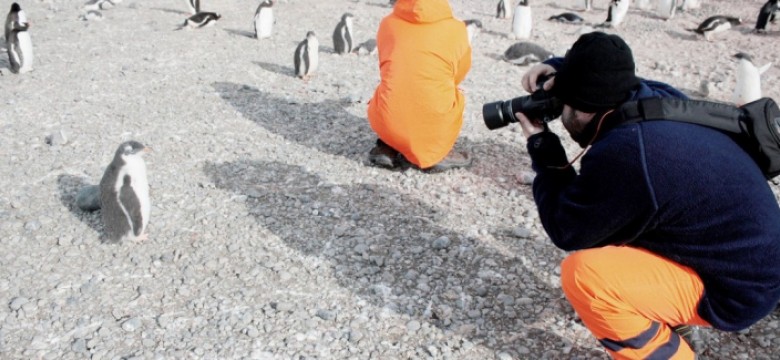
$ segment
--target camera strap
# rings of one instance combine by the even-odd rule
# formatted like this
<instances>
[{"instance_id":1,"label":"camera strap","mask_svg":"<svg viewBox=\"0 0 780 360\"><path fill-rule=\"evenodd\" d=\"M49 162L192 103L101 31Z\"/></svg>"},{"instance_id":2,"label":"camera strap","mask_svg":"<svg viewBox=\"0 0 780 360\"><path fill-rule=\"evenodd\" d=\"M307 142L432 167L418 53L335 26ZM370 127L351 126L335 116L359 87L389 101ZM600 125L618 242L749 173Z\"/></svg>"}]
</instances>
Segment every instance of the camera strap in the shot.
<instances>
[{"instance_id":1,"label":"camera strap","mask_svg":"<svg viewBox=\"0 0 780 360\"><path fill-rule=\"evenodd\" d=\"M636 123L641 121L664 120L684 122L705 126L720 130L728 135L750 155L759 167L766 178L771 179L780 174L780 107L770 98L762 98L739 107L727 104L700 100L690 100L674 98L648 98L624 103L613 115L619 117L618 121L625 123Z\"/></svg>"}]
</instances>

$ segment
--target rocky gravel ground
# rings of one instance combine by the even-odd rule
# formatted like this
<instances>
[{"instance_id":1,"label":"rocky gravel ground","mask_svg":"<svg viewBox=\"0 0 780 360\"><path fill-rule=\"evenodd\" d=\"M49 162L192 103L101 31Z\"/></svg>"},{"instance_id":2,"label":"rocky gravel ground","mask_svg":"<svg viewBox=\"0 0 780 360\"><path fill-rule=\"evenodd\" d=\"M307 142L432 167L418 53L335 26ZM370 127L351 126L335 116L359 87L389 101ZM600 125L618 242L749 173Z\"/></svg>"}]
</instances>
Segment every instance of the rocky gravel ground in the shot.
<instances>
[{"instance_id":1,"label":"rocky gravel ground","mask_svg":"<svg viewBox=\"0 0 780 360\"><path fill-rule=\"evenodd\" d=\"M383 1L280 0L274 8L277 20L272 38L260 41L250 38L255 2L240 0L204 1L203 8L224 15L213 28L174 31L187 15L184 0L126 0L96 14L87 14L80 1L37 0L19 2L29 17L36 56L35 71L20 76L2 70L0 90L0 359L136 359L179 358L233 359L607 359L605 353L578 320L559 288L559 262L566 254L553 246L539 224L528 183L532 179L524 141L516 126L489 132L481 121L481 103L520 96L519 80L526 68L499 61L500 54L516 40L507 38L510 21L494 19L495 1L451 0L457 17L481 19L485 28L475 39L472 71L463 85L469 98L460 146L476 159L473 168L432 175L414 171L389 171L369 166L365 156L375 140L365 118L366 103L378 81L376 56L335 56L329 36L343 12L354 13L357 43L373 38L379 20L391 10ZM779 28L761 36L748 33L762 1L705 0L702 6L664 22L648 11L633 8L618 32L633 46L640 75L670 83L695 94L704 79L710 98L728 102L734 82L732 52L751 52L758 65L777 60ZM79 189L99 181L119 142L135 139L154 149L146 158L153 206L147 242L102 245L100 212L83 212L74 205ZM701 359L777 359L780 314L775 313L741 334L701 330ZM535 32L532 40L561 55L584 27L545 21L548 16L579 8L579 1L534 1ZM321 42L321 69L310 82L293 77L293 50L309 29L317 32ZM707 16L722 13L741 15L748 23L708 42L685 30ZM773 66L764 76L766 94L778 99L778 68ZM606 1L597 1L593 11L581 14L590 25L604 20Z\"/></svg>"}]
</instances>

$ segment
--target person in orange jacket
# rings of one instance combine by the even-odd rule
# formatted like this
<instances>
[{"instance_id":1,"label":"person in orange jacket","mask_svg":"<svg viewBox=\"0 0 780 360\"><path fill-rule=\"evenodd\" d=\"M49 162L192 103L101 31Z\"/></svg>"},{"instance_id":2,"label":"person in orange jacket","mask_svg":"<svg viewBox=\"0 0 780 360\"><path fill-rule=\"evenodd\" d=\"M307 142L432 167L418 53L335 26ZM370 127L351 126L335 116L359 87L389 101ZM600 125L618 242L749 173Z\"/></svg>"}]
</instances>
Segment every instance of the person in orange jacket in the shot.
<instances>
[{"instance_id":1,"label":"person in orange jacket","mask_svg":"<svg viewBox=\"0 0 780 360\"><path fill-rule=\"evenodd\" d=\"M462 128L465 98L458 86L464 79L471 66L471 51L464 22L454 18L448 0L398 0L391 13L381 21L377 35L381 80L368 106L368 118L371 126L378 136L377 144L369 153L370 162L381 167L392 168L410 164L419 169L438 171L470 165L471 161L467 154L451 151Z\"/></svg>"}]
</instances>

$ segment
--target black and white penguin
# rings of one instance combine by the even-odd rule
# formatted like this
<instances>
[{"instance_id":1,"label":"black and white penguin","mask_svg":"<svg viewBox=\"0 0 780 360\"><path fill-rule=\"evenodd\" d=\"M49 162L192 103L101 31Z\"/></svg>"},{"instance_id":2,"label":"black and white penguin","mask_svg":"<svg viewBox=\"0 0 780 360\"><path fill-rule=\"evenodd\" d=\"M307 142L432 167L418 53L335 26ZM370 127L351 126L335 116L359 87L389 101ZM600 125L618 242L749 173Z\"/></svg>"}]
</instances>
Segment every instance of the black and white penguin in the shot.
<instances>
[{"instance_id":1,"label":"black and white penguin","mask_svg":"<svg viewBox=\"0 0 780 360\"><path fill-rule=\"evenodd\" d=\"M273 11L273 7L274 3L273 0L263 0L259 5L255 13L254 20L255 38L260 39L271 37L274 22Z\"/></svg>"},{"instance_id":2,"label":"black and white penguin","mask_svg":"<svg viewBox=\"0 0 780 360\"><path fill-rule=\"evenodd\" d=\"M529 4L529 0L520 0L517 6L515 7L513 16L512 33L515 39L527 39L531 37L533 20L532 9Z\"/></svg>"},{"instance_id":3,"label":"black and white penguin","mask_svg":"<svg viewBox=\"0 0 780 360\"><path fill-rule=\"evenodd\" d=\"M191 14L194 15L200 12L201 7L200 4L200 0L187 0L188 7Z\"/></svg>"},{"instance_id":4,"label":"black and white penguin","mask_svg":"<svg viewBox=\"0 0 780 360\"><path fill-rule=\"evenodd\" d=\"M754 32L758 33L762 33L766 32L766 27L769 21L770 22L774 23L778 12L780 11L780 0L768 0L761 8L755 25Z\"/></svg>"},{"instance_id":5,"label":"black and white penguin","mask_svg":"<svg viewBox=\"0 0 780 360\"><path fill-rule=\"evenodd\" d=\"M136 141L128 141L121 144L116 151L113 159L106 169L100 183L100 202L106 240L114 243L126 240L142 241L146 239L145 230L148 224L151 206L150 202L146 166L142 156L148 149L142 144Z\"/></svg>"},{"instance_id":6,"label":"black and white penguin","mask_svg":"<svg viewBox=\"0 0 780 360\"><path fill-rule=\"evenodd\" d=\"M214 25L218 19L222 18L220 14L212 12L199 12L186 19L179 29L184 28L192 29L205 27Z\"/></svg>"},{"instance_id":7,"label":"black and white penguin","mask_svg":"<svg viewBox=\"0 0 780 360\"><path fill-rule=\"evenodd\" d=\"M481 30L483 26L481 21L476 19L467 19L469 20L464 20L464 24L466 25L468 40L469 40L469 44L472 44L473 39L476 34Z\"/></svg>"},{"instance_id":8,"label":"black and white penguin","mask_svg":"<svg viewBox=\"0 0 780 360\"><path fill-rule=\"evenodd\" d=\"M295 73L297 77L307 80L314 74L318 67L318 61L319 43L314 31L309 31L306 36L306 39L300 42L295 51L294 61Z\"/></svg>"},{"instance_id":9,"label":"black and white penguin","mask_svg":"<svg viewBox=\"0 0 780 360\"><path fill-rule=\"evenodd\" d=\"M366 55L373 55L377 53L377 44L375 39L370 39L360 44L353 49L353 53L361 56Z\"/></svg>"},{"instance_id":10,"label":"black and white penguin","mask_svg":"<svg viewBox=\"0 0 780 360\"><path fill-rule=\"evenodd\" d=\"M349 13L346 13L342 15L341 19L335 28L333 34L334 52L340 55L351 53L353 46L353 14Z\"/></svg>"},{"instance_id":11,"label":"black and white penguin","mask_svg":"<svg viewBox=\"0 0 780 360\"><path fill-rule=\"evenodd\" d=\"M662 19L668 20L674 17L677 7L677 0L657 0L656 7L656 14Z\"/></svg>"},{"instance_id":12,"label":"black and white penguin","mask_svg":"<svg viewBox=\"0 0 780 360\"><path fill-rule=\"evenodd\" d=\"M747 54L740 52L733 56L738 59L738 63L736 71L736 82L732 97L732 101L735 105L740 106L762 98L761 80L761 76L772 66L771 62L759 67L755 66L751 57Z\"/></svg>"},{"instance_id":13,"label":"black and white penguin","mask_svg":"<svg viewBox=\"0 0 780 360\"><path fill-rule=\"evenodd\" d=\"M584 22L584 19L578 15L574 13L569 12L565 12L557 15L552 16L547 20L554 21L555 21L567 23L580 23Z\"/></svg>"},{"instance_id":14,"label":"black and white penguin","mask_svg":"<svg viewBox=\"0 0 780 360\"><path fill-rule=\"evenodd\" d=\"M609 5L608 14L607 18L605 22L601 24L601 27L608 27L617 28L624 20L628 12L629 6L629 0L611 0Z\"/></svg>"},{"instance_id":15,"label":"black and white penguin","mask_svg":"<svg viewBox=\"0 0 780 360\"><path fill-rule=\"evenodd\" d=\"M496 18L505 19L511 16L512 12L512 10L510 4L507 0L499 0L498 4L497 5L497 13Z\"/></svg>"},{"instance_id":16,"label":"black and white penguin","mask_svg":"<svg viewBox=\"0 0 780 360\"><path fill-rule=\"evenodd\" d=\"M10 66L10 70L15 73L25 73L31 71L34 57L31 39L29 32L29 23L25 13L21 8L18 3L13 3L7 17L5 25L5 33L6 45Z\"/></svg>"},{"instance_id":17,"label":"black and white penguin","mask_svg":"<svg viewBox=\"0 0 780 360\"><path fill-rule=\"evenodd\" d=\"M726 31L733 27L741 24L742 20L738 18L729 16L715 15L717 16L712 16L706 19L695 29L688 29L688 30L704 36L707 41L711 41L711 38L714 34Z\"/></svg>"},{"instance_id":18,"label":"black and white penguin","mask_svg":"<svg viewBox=\"0 0 780 360\"><path fill-rule=\"evenodd\" d=\"M515 65L524 66L534 63L546 60L554 56L554 54L537 44L529 42L517 42L509 47L504 53L502 59Z\"/></svg>"}]
</instances>

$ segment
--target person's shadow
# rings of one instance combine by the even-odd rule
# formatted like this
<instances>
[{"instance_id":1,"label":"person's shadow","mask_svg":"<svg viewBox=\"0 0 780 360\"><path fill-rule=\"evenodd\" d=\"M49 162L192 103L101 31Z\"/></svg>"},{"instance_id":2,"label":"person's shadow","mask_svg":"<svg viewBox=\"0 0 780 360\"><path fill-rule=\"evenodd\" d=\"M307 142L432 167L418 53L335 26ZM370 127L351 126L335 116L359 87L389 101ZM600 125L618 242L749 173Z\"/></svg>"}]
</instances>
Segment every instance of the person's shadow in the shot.
<instances>
[{"instance_id":1,"label":"person's shadow","mask_svg":"<svg viewBox=\"0 0 780 360\"><path fill-rule=\"evenodd\" d=\"M360 163L367 164L367 153L375 145L376 137L366 118L353 115L344 109L350 104L340 101L328 100L317 103L303 103L283 99L262 91L252 86L226 82L212 84L220 96L234 107L246 118L255 122L267 130L297 143L325 153L346 157ZM523 168L530 168L530 163L521 146L510 146L490 141L484 142L475 142L461 136L455 149L467 151L474 160L468 171L491 180L503 189L515 188L519 185L516 178ZM291 69L267 63L257 63L264 68L282 74L292 73Z\"/></svg>"},{"instance_id":2,"label":"person's shadow","mask_svg":"<svg viewBox=\"0 0 780 360\"><path fill-rule=\"evenodd\" d=\"M568 349L567 358L603 354L597 350L580 347L569 339L564 339L545 329L555 314L565 313L564 317L574 319L575 315L562 296L562 292L537 276L539 269L527 268L519 258L480 241L440 226L440 211L419 200L384 186L369 184L338 185L330 183L298 166L275 162L244 160L232 162L206 164L204 171L217 187L245 197L246 206L259 224L274 233L290 247L307 256L319 256L326 262L340 285L380 308L409 316L422 323L426 322L447 332L455 332L479 344L515 355L518 344L531 351L527 358L542 358L551 343Z\"/></svg>"},{"instance_id":3,"label":"person's shadow","mask_svg":"<svg viewBox=\"0 0 780 360\"><path fill-rule=\"evenodd\" d=\"M269 93L263 92L252 86L222 82L213 85L222 98L239 110L243 116L255 122L267 130L290 140L325 153L342 156L361 162L365 159L368 152L374 145L376 138L366 119L351 114L344 109L345 103L338 101L328 100L318 103L298 103L275 97Z\"/></svg>"}]
</instances>

